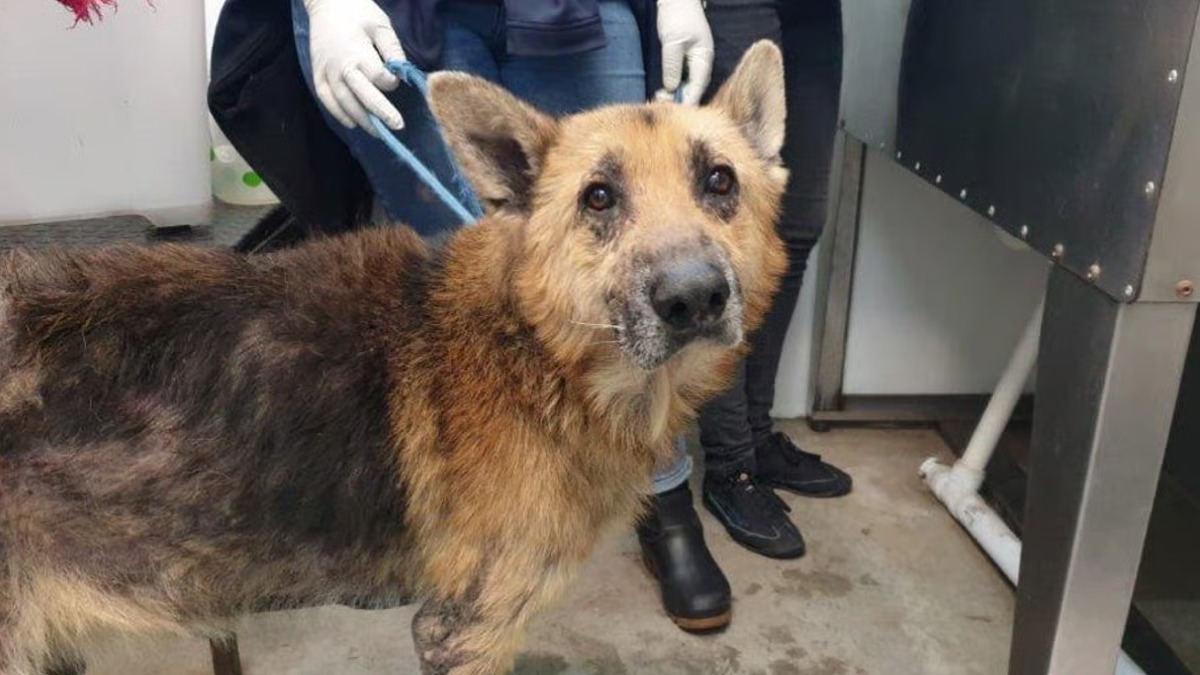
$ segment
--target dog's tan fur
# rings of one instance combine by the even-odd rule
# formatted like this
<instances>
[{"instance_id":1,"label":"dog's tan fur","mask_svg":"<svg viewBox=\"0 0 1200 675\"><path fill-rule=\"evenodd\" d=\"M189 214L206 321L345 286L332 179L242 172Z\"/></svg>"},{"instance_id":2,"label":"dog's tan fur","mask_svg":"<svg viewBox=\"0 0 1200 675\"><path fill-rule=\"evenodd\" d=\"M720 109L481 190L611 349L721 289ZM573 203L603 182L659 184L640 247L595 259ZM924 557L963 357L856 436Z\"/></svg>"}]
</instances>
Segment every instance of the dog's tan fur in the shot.
<instances>
[{"instance_id":1,"label":"dog's tan fur","mask_svg":"<svg viewBox=\"0 0 1200 675\"><path fill-rule=\"evenodd\" d=\"M698 109L662 104L608 108L558 121L545 117L488 83L458 74L434 76L431 98L446 135L490 214L435 252L405 228L369 231L255 259L184 247L9 256L0 271L0 530L0 675L30 675L77 659L86 641L103 632L222 632L238 614L268 605L418 596L426 600L412 627L424 673L497 674L510 668L528 618L564 587L605 528L630 524L648 488L649 474L702 401L720 388L742 347L704 338L639 357L662 361L640 368L628 356L634 328L614 319L614 307L640 301L647 266L670 265L673 256L711 255L727 266L737 293L735 338L756 327L767 308L785 260L773 227L786 174L777 160L783 132L782 63L776 47L757 44L711 106ZM598 215L580 208L580 195L602 159L620 172L621 210ZM707 203L696 193L696 165L711 155L737 170L737 202Z\"/></svg>"}]
</instances>

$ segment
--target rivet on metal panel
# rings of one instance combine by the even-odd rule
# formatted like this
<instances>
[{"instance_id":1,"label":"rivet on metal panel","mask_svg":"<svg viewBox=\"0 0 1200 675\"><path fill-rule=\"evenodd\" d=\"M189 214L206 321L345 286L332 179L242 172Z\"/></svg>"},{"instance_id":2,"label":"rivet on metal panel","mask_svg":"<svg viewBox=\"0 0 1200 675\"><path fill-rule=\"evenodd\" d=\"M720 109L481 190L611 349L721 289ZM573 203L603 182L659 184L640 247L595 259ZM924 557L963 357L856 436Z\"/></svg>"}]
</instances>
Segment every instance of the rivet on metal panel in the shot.
<instances>
[{"instance_id":1,"label":"rivet on metal panel","mask_svg":"<svg viewBox=\"0 0 1200 675\"><path fill-rule=\"evenodd\" d=\"M1177 69L1172 69L1168 72L1167 79L1168 82L1173 83L1177 81L1179 74Z\"/></svg>"},{"instance_id":2,"label":"rivet on metal panel","mask_svg":"<svg viewBox=\"0 0 1200 675\"><path fill-rule=\"evenodd\" d=\"M1030 230L1028 225L1021 225L1019 232L1021 239L1027 239L1029 235Z\"/></svg>"},{"instance_id":3,"label":"rivet on metal panel","mask_svg":"<svg viewBox=\"0 0 1200 675\"><path fill-rule=\"evenodd\" d=\"M880 142L878 147L881 151L885 151L887 148L886 142Z\"/></svg>"},{"instance_id":4,"label":"rivet on metal panel","mask_svg":"<svg viewBox=\"0 0 1200 675\"><path fill-rule=\"evenodd\" d=\"M1087 270L1086 275L1087 280L1092 281L1096 281L1099 277L1101 273L1101 267L1097 264L1093 263Z\"/></svg>"},{"instance_id":5,"label":"rivet on metal panel","mask_svg":"<svg viewBox=\"0 0 1200 675\"><path fill-rule=\"evenodd\" d=\"M1144 192L1147 196L1151 196L1156 192L1157 187L1154 181L1148 181L1144 187Z\"/></svg>"},{"instance_id":6,"label":"rivet on metal panel","mask_svg":"<svg viewBox=\"0 0 1200 675\"><path fill-rule=\"evenodd\" d=\"M897 151L896 154L896 159L898 160L902 159L903 154L902 151Z\"/></svg>"},{"instance_id":7,"label":"rivet on metal panel","mask_svg":"<svg viewBox=\"0 0 1200 675\"><path fill-rule=\"evenodd\" d=\"M914 165L914 170L916 171L920 171L921 167L921 162L916 162Z\"/></svg>"},{"instance_id":8,"label":"rivet on metal panel","mask_svg":"<svg viewBox=\"0 0 1200 675\"><path fill-rule=\"evenodd\" d=\"M961 188L959 195L961 199L965 199L967 195L968 194L967 189L963 188L962 190Z\"/></svg>"},{"instance_id":9,"label":"rivet on metal panel","mask_svg":"<svg viewBox=\"0 0 1200 675\"><path fill-rule=\"evenodd\" d=\"M1175 289L1177 297L1186 298L1191 297L1195 290L1194 284L1191 280L1185 279L1179 281L1176 285Z\"/></svg>"},{"instance_id":10,"label":"rivet on metal panel","mask_svg":"<svg viewBox=\"0 0 1200 675\"><path fill-rule=\"evenodd\" d=\"M1131 285L1126 285L1124 288L1124 295L1127 297L1132 297L1134 293L1134 287Z\"/></svg>"},{"instance_id":11,"label":"rivet on metal panel","mask_svg":"<svg viewBox=\"0 0 1200 675\"><path fill-rule=\"evenodd\" d=\"M987 212L988 216L994 216L996 212L994 205L989 205Z\"/></svg>"},{"instance_id":12,"label":"rivet on metal panel","mask_svg":"<svg viewBox=\"0 0 1200 675\"><path fill-rule=\"evenodd\" d=\"M1060 244L1055 244L1051 252L1051 257L1055 260L1061 260L1065 252L1064 244L1058 243Z\"/></svg>"},{"instance_id":13,"label":"rivet on metal panel","mask_svg":"<svg viewBox=\"0 0 1200 675\"><path fill-rule=\"evenodd\" d=\"M942 181L942 177L939 173L935 178L935 183L939 185Z\"/></svg>"}]
</instances>

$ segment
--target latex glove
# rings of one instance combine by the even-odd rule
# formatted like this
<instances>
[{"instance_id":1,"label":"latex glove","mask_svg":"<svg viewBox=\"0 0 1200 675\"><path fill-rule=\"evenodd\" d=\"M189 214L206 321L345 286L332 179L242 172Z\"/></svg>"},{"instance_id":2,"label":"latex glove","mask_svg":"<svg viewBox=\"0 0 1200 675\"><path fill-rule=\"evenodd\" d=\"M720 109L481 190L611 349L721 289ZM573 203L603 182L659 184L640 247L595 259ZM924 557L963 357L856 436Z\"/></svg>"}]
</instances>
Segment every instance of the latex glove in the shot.
<instances>
[{"instance_id":1,"label":"latex glove","mask_svg":"<svg viewBox=\"0 0 1200 675\"><path fill-rule=\"evenodd\" d=\"M679 98L680 102L690 105L698 104L710 81L714 54L713 40L701 0L657 0L657 28L662 48L663 89L655 96L660 99L672 99L682 84ZM682 82L685 61L687 68L687 82Z\"/></svg>"},{"instance_id":2,"label":"latex glove","mask_svg":"<svg viewBox=\"0 0 1200 675\"><path fill-rule=\"evenodd\" d=\"M331 115L348 128L360 127L373 135L377 134L368 119L368 112L378 116L385 125L394 129L403 128L403 117L382 92L394 90L399 84L399 78L385 68L384 62L390 60L405 60L405 54L385 12L371 0L303 0L309 16L310 32L310 48L315 88L318 99Z\"/></svg>"}]
</instances>

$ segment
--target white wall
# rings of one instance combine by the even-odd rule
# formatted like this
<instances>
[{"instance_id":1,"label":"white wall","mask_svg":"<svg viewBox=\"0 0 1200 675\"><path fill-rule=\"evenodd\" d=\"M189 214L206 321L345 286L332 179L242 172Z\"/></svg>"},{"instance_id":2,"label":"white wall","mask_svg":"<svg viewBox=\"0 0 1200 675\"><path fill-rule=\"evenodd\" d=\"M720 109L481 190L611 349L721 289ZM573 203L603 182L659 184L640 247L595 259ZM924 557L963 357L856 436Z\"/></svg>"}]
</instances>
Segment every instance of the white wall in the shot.
<instances>
[{"instance_id":1,"label":"white wall","mask_svg":"<svg viewBox=\"0 0 1200 675\"><path fill-rule=\"evenodd\" d=\"M218 19L226 0L204 0L205 28L206 52L211 58L212 43Z\"/></svg>"},{"instance_id":2,"label":"white wall","mask_svg":"<svg viewBox=\"0 0 1200 675\"><path fill-rule=\"evenodd\" d=\"M1045 260L1010 239L1007 245L989 222L874 151L868 157L863 188L858 252L848 332L844 390L846 394L940 394L985 393L992 390L1043 288L1047 267ZM811 330L815 270L810 270L798 309L791 326L778 379L775 415L783 417L804 416L809 410Z\"/></svg>"},{"instance_id":3,"label":"white wall","mask_svg":"<svg viewBox=\"0 0 1200 675\"><path fill-rule=\"evenodd\" d=\"M820 255L819 246L810 253L810 266L806 274L799 301L791 322L783 351L776 382L776 399L772 415L783 418L793 418L807 415L811 407L810 397L812 333L812 319L815 303L816 265Z\"/></svg>"},{"instance_id":4,"label":"white wall","mask_svg":"<svg viewBox=\"0 0 1200 675\"><path fill-rule=\"evenodd\" d=\"M206 121L203 10L199 3L177 0L149 4L143 0L122 1L119 12L106 6L103 21L72 27L73 15L59 4L45 0L23 0L0 4L0 223L7 224L138 212L163 224L207 221L211 201L208 168L208 137Z\"/></svg>"}]
</instances>

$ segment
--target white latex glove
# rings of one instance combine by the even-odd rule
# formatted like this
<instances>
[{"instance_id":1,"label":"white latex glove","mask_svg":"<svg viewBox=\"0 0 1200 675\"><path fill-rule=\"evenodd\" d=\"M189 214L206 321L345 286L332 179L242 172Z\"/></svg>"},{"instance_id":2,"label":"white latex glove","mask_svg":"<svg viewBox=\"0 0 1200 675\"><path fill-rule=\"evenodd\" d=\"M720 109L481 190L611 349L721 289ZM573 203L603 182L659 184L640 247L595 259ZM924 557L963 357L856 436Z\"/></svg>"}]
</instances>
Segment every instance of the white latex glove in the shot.
<instances>
[{"instance_id":1,"label":"white latex glove","mask_svg":"<svg viewBox=\"0 0 1200 675\"><path fill-rule=\"evenodd\" d=\"M714 54L713 38L705 14L702 0L657 0L657 28L662 48L663 89L655 96L660 99L672 99L681 85L680 100L683 104L693 105L698 104L710 81ZM687 68L687 81L681 83L685 61Z\"/></svg>"},{"instance_id":2,"label":"white latex glove","mask_svg":"<svg viewBox=\"0 0 1200 675\"><path fill-rule=\"evenodd\" d=\"M405 60L405 54L385 12L371 0L303 0L309 16L310 34L310 49L316 95L328 112L347 128L358 126L372 134L376 133L368 118L368 112L378 116L385 125L394 129L403 128L403 118L382 92L394 90L399 84L399 78L385 68L384 62L390 60Z\"/></svg>"}]
</instances>

